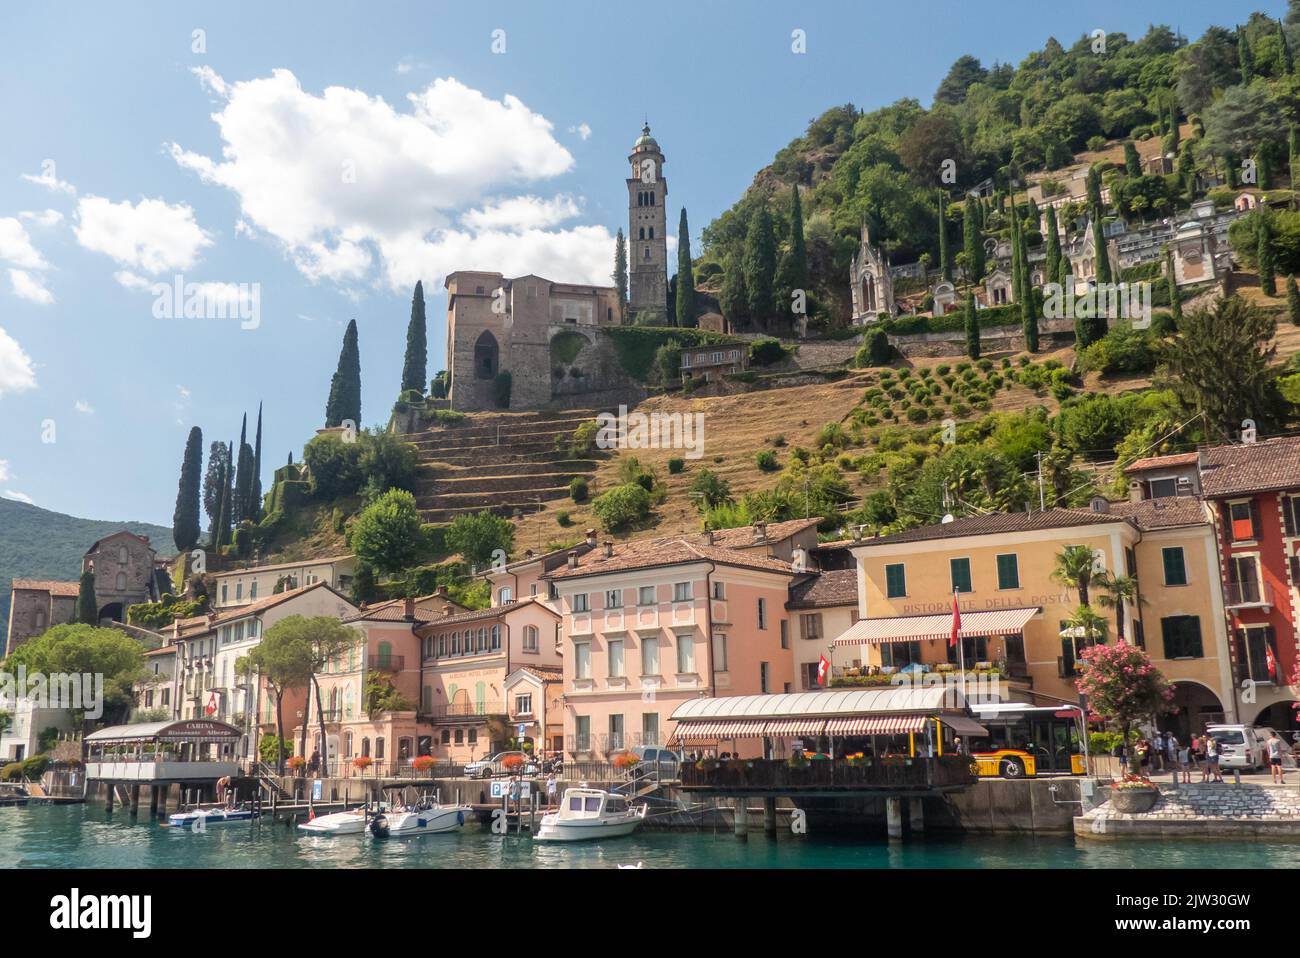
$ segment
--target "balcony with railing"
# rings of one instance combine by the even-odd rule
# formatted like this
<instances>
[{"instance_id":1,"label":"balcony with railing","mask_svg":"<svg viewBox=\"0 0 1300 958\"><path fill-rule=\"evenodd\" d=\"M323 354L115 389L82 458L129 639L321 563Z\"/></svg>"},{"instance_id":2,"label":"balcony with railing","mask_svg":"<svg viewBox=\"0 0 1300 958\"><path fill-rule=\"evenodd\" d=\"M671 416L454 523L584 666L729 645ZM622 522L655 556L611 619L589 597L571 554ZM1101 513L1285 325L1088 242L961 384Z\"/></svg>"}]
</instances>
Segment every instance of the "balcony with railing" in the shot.
<instances>
[{"instance_id":1,"label":"balcony with railing","mask_svg":"<svg viewBox=\"0 0 1300 958\"><path fill-rule=\"evenodd\" d=\"M482 701L484 702L454 703L421 710L421 717L431 719L436 723L454 723L469 720L493 718L507 718L507 711L505 703L501 701Z\"/></svg>"},{"instance_id":2,"label":"balcony with railing","mask_svg":"<svg viewBox=\"0 0 1300 958\"><path fill-rule=\"evenodd\" d=\"M1261 583L1254 579L1246 579L1227 583L1226 588L1226 604L1228 608L1240 608L1263 607L1274 605L1274 597L1272 587L1267 583Z\"/></svg>"},{"instance_id":3,"label":"balcony with railing","mask_svg":"<svg viewBox=\"0 0 1300 958\"><path fill-rule=\"evenodd\" d=\"M368 669L373 671L392 672L401 672L404 668L404 655L393 655L373 654L368 656Z\"/></svg>"}]
</instances>

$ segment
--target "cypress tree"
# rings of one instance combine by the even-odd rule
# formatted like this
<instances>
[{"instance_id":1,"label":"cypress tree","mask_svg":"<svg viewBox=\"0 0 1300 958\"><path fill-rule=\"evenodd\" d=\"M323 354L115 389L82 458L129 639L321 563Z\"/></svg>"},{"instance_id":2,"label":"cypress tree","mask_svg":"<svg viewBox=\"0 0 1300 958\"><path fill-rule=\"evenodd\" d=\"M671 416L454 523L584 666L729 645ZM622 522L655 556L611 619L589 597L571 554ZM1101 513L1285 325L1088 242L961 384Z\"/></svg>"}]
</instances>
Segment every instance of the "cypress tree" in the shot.
<instances>
[{"instance_id":1,"label":"cypress tree","mask_svg":"<svg viewBox=\"0 0 1300 958\"><path fill-rule=\"evenodd\" d=\"M1294 275L1288 275L1286 295L1288 318L1293 325L1300 326L1300 295Z\"/></svg>"},{"instance_id":2,"label":"cypress tree","mask_svg":"<svg viewBox=\"0 0 1300 958\"><path fill-rule=\"evenodd\" d=\"M733 332L745 326L749 320L748 299L741 262L742 254L737 252L730 255L727 260L719 300L725 318L729 327Z\"/></svg>"},{"instance_id":3,"label":"cypress tree","mask_svg":"<svg viewBox=\"0 0 1300 958\"><path fill-rule=\"evenodd\" d=\"M794 290L803 290L804 311L801 315L806 316L809 281L807 255L804 234L802 204L797 184L792 187L791 213L786 249L781 257L778 275L778 294L783 300L779 307L783 315L788 311L793 325L798 323L798 317L793 313Z\"/></svg>"},{"instance_id":4,"label":"cypress tree","mask_svg":"<svg viewBox=\"0 0 1300 958\"><path fill-rule=\"evenodd\" d=\"M1100 207L1094 207L1093 212L1094 253L1096 264L1095 275L1097 283L1112 283L1112 278Z\"/></svg>"},{"instance_id":5,"label":"cypress tree","mask_svg":"<svg viewBox=\"0 0 1300 958\"><path fill-rule=\"evenodd\" d=\"M227 453L226 444L216 441L210 444L207 467L203 482L203 507L209 518L209 544L215 542L215 536L222 495L222 485Z\"/></svg>"},{"instance_id":6,"label":"cypress tree","mask_svg":"<svg viewBox=\"0 0 1300 958\"><path fill-rule=\"evenodd\" d=\"M1257 260L1260 288L1266 295L1276 296L1275 269L1275 254L1273 250L1271 228L1268 218L1259 214L1255 214L1260 217L1256 230L1258 235Z\"/></svg>"},{"instance_id":7,"label":"cypress tree","mask_svg":"<svg viewBox=\"0 0 1300 958\"><path fill-rule=\"evenodd\" d=\"M967 356L972 359L980 359L980 330L976 312L975 300L972 292L967 292L964 309L964 326L966 341Z\"/></svg>"},{"instance_id":8,"label":"cypress tree","mask_svg":"<svg viewBox=\"0 0 1300 958\"><path fill-rule=\"evenodd\" d=\"M1294 71L1294 64L1292 56L1283 26L1282 21L1278 19L1277 24L1277 34L1280 46L1282 62L1282 68L1284 75L1291 75Z\"/></svg>"},{"instance_id":9,"label":"cypress tree","mask_svg":"<svg viewBox=\"0 0 1300 958\"><path fill-rule=\"evenodd\" d=\"M1169 114L1170 116L1170 152L1177 154L1180 142L1180 134L1177 103L1176 99L1171 98Z\"/></svg>"},{"instance_id":10,"label":"cypress tree","mask_svg":"<svg viewBox=\"0 0 1300 958\"><path fill-rule=\"evenodd\" d=\"M1091 167L1086 175L1086 180L1087 202L1089 207L1093 209L1100 210L1102 203L1100 176L1095 167Z\"/></svg>"},{"instance_id":11,"label":"cypress tree","mask_svg":"<svg viewBox=\"0 0 1300 958\"><path fill-rule=\"evenodd\" d=\"M262 403L259 402L253 465L251 503L251 513L250 518L255 522L260 522L262 518L262 510L263 496L261 475L262 461Z\"/></svg>"},{"instance_id":12,"label":"cypress tree","mask_svg":"<svg viewBox=\"0 0 1300 958\"><path fill-rule=\"evenodd\" d=\"M963 246L968 272L967 281L972 284L978 283L984 276L984 255L980 232L979 215L980 206L978 200L970 199L966 204L963 215Z\"/></svg>"},{"instance_id":13,"label":"cypress tree","mask_svg":"<svg viewBox=\"0 0 1300 958\"><path fill-rule=\"evenodd\" d=\"M221 495L216 528L214 547L219 550L223 546L229 544L231 535L233 500L232 478L234 470L233 465L228 465L234 462L233 441L227 447L227 465L222 469Z\"/></svg>"},{"instance_id":14,"label":"cypress tree","mask_svg":"<svg viewBox=\"0 0 1300 958\"><path fill-rule=\"evenodd\" d=\"M1182 317L1181 302L1178 291L1172 250L1166 249L1166 276L1171 307L1171 317L1176 328L1180 324Z\"/></svg>"},{"instance_id":15,"label":"cypress tree","mask_svg":"<svg viewBox=\"0 0 1300 958\"><path fill-rule=\"evenodd\" d=\"M413 295L410 318L407 331L406 348L401 382L400 393L415 391L423 394L426 387L427 365L427 339L425 305L422 281L417 281Z\"/></svg>"},{"instance_id":16,"label":"cypress tree","mask_svg":"<svg viewBox=\"0 0 1300 958\"><path fill-rule=\"evenodd\" d=\"M616 237L614 270L612 276L618 294L620 310L620 322L626 322L626 316L628 296L628 268L625 238L620 226L617 232Z\"/></svg>"},{"instance_id":17,"label":"cypress tree","mask_svg":"<svg viewBox=\"0 0 1300 958\"><path fill-rule=\"evenodd\" d=\"M202 434L200 428L196 426L190 430L184 452L173 519L173 540L179 552L188 552L197 544L200 533L201 476L202 466Z\"/></svg>"},{"instance_id":18,"label":"cypress tree","mask_svg":"<svg viewBox=\"0 0 1300 958\"><path fill-rule=\"evenodd\" d=\"M1046 210L1045 219L1045 232L1046 252L1045 275L1048 281L1057 281L1059 266L1062 256L1059 232L1055 208L1049 205Z\"/></svg>"},{"instance_id":19,"label":"cypress tree","mask_svg":"<svg viewBox=\"0 0 1300 958\"><path fill-rule=\"evenodd\" d=\"M249 516L249 502L251 497L253 456L252 451L246 441L246 412L241 425L241 432L236 463L232 515L235 526Z\"/></svg>"},{"instance_id":20,"label":"cypress tree","mask_svg":"<svg viewBox=\"0 0 1300 958\"><path fill-rule=\"evenodd\" d=\"M1253 68L1253 58L1246 33L1239 25L1237 30L1239 62L1241 81L1242 85L1249 85L1251 81Z\"/></svg>"},{"instance_id":21,"label":"cypress tree","mask_svg":"<svg viewBox=\"0 0 1300 958\"><path fill-rule=\"evenodd\" d=\"M1297 177L1297 162L1300 158L1300 141L1297 136L1297 127L1293 125L1289 128L1288 141L1288 171L1293 190L1300 182Z\"/></svg>"},{"instance_id":22,"label":"cypress tree","mask_svg":"<svg viewBox=\"0 0 1300 958\"><path fill-rule=\"evenodd\" d=\"M1124 145L1124 158L1126 173L1132 177L1138 177L1142 175L1140 159L1137 149L1132 141L1127 141Z\"/></svg>"},{"instance_id":23,"label":"cypress tree","mask_svg":"<svg viewBox=\"0 0 1300 958\"><path fill-rule=\"evenodd\" d=\"M95 576L93 571L87 569L80 575L77 608L77 622L89 625L97 625L99 620L98 609L95 588Z\"/></svg>"},{"instance_id":24,"label":"cypress tree","mask_svg":"<svg viewBox=\"0 0 1300 958\"><path fill-rule=\"evenodd\" d=\"M776 264L776 251L771 218L764 201L757 212L751 217L746 235L742 264L748 311L752 320L767 326L772 315L774 303L774 288L773 283Z\"/></svg>"},{"instance_id":25,"label":"cypress tree","mask_svg":"<svg viewBox=\"0 0 1300 958\"><path fill-rule=\"evenodd\" d=\"M1026 351L1031 352L1037 352L1039 348L1039 332L1033 295L1029 293L1021 302L1022 329L1026 340Z\"/></svg>"},{"instance_id":26,"label":"cypress tree","mask_svg":"<svg viewBox=\"0 0 1300 958\"><path fill-rule=\"evenodd\" d=\"M1069 258L1063 255L1058 258L1055 279L1061 287L1063 293L1067 291L1070 286L1069 280L1070 268Z\"/></svg>"},{"instance_id":27,"label":"cypress tree","mask_svg":"<svg viewBox=\"0 0 1300 958\"><path fill-rule=\"evenodd\" d=\"M939 265L942 280L952 281L952 269L951 254L949 246L945 197L941 193L938 202Z\"/></svg>"},{"instance_id":28,"label":"cypress tree","mask_svg":"<svg viewBox=\"0 0 1300 958\"><path fill-rule=\"evenodd\" d=\"M683 206L680 213L679 221L678 264L676 281L675 324L680 327L695 327L693 269L689 237L687 214Z\"/></svg>"},{"instance_id":29,"label":"cypress tree","mask_svg":"<svg viewBox=\"0 0 1300 958\"><path fill-rule=\"evenodd\" d=\"M326 428L341 426L345 420L350 420L359 427L361 420L361 392L358 338L356 320L351 319L346 329L336 371L332 378L326 410Z\"/></svg>"}]
</instances>

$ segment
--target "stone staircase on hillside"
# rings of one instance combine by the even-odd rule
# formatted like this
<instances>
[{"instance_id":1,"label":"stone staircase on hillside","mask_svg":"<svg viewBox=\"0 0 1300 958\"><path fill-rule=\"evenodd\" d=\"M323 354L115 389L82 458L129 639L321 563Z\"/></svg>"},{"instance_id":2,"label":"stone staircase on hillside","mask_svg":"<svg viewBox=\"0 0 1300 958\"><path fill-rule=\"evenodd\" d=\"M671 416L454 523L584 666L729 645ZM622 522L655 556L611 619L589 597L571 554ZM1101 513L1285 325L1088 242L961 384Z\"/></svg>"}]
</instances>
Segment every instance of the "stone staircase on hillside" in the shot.
<instances>
[{"instance_id":1,"label":"stone staircase on hillside","mask_svg":"<svg viewBox=\"0 0 1300 958\"><path fill-rule=\"evenodd\" d=\"M540 511L544 502L568 497L570 480L595 473L597 462L594 458L570 458L567 451L557 450L556 438L569 438L578 426L597 417L596 410L564 410L520 413L471 413L469 423L457 426L430 426L405 438L417 446L420 463L415 492L418 507L424 522L447 523L462 514L489 510L504 517Z\"/></svg>"}]
</instances>

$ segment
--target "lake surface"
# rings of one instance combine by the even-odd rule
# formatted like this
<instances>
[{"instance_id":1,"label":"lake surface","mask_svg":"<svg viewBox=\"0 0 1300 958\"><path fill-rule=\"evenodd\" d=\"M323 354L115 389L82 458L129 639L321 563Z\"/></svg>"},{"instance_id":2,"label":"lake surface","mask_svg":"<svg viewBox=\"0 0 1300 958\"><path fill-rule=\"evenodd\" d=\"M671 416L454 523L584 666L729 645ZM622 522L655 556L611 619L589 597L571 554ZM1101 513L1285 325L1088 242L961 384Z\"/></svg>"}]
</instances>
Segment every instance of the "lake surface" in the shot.
<instances>
[{"instance_id":1,"label":"lake surface","mask_svg":"<svg viewBox=\"0 0 1300 958\"><path fill-rule=\"evenodd\" d=\"M769 838L751 831L748 841L737 840L730 832L646 832L601 842L555 845L533 842L525 835L494 836L486 826L470 825L456 833L379 841L363 835L328 838L305 835L282 824L240 824L214 827L202 835L167 828L143 815L133 822L120 808L109 814L101 804L0 808L0 868L72 867L77 868L607 868L640 862L651 868L1050 868L1293 868L1300 862L1297 844L1211 841L1077 842L1071 837L1043 838L1004 836L928 836L891 844L882 836L837 833Z\"/></svg>"}]
</instances>

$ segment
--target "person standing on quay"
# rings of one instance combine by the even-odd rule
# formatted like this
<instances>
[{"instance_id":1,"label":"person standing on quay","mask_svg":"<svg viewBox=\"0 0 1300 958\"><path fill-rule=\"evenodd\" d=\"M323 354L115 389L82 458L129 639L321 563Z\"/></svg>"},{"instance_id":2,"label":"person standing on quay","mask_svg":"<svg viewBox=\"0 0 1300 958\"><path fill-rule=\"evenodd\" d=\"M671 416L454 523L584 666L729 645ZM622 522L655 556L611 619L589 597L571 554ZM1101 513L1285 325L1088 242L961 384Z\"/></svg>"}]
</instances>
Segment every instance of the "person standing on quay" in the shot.
<instances>
[{"instance_id":1,"label":"person standing on quay","mask_svg":"<svg viewBox=\"0 0 1300 958\"><path fill-rule=\"evenodd\" d=\"M1270 736L1266 743L1273 783L1284 784L1284 771L1282 765L1282 743L1275 730L1270 732Z\"/></svg>"}]
</instances>

